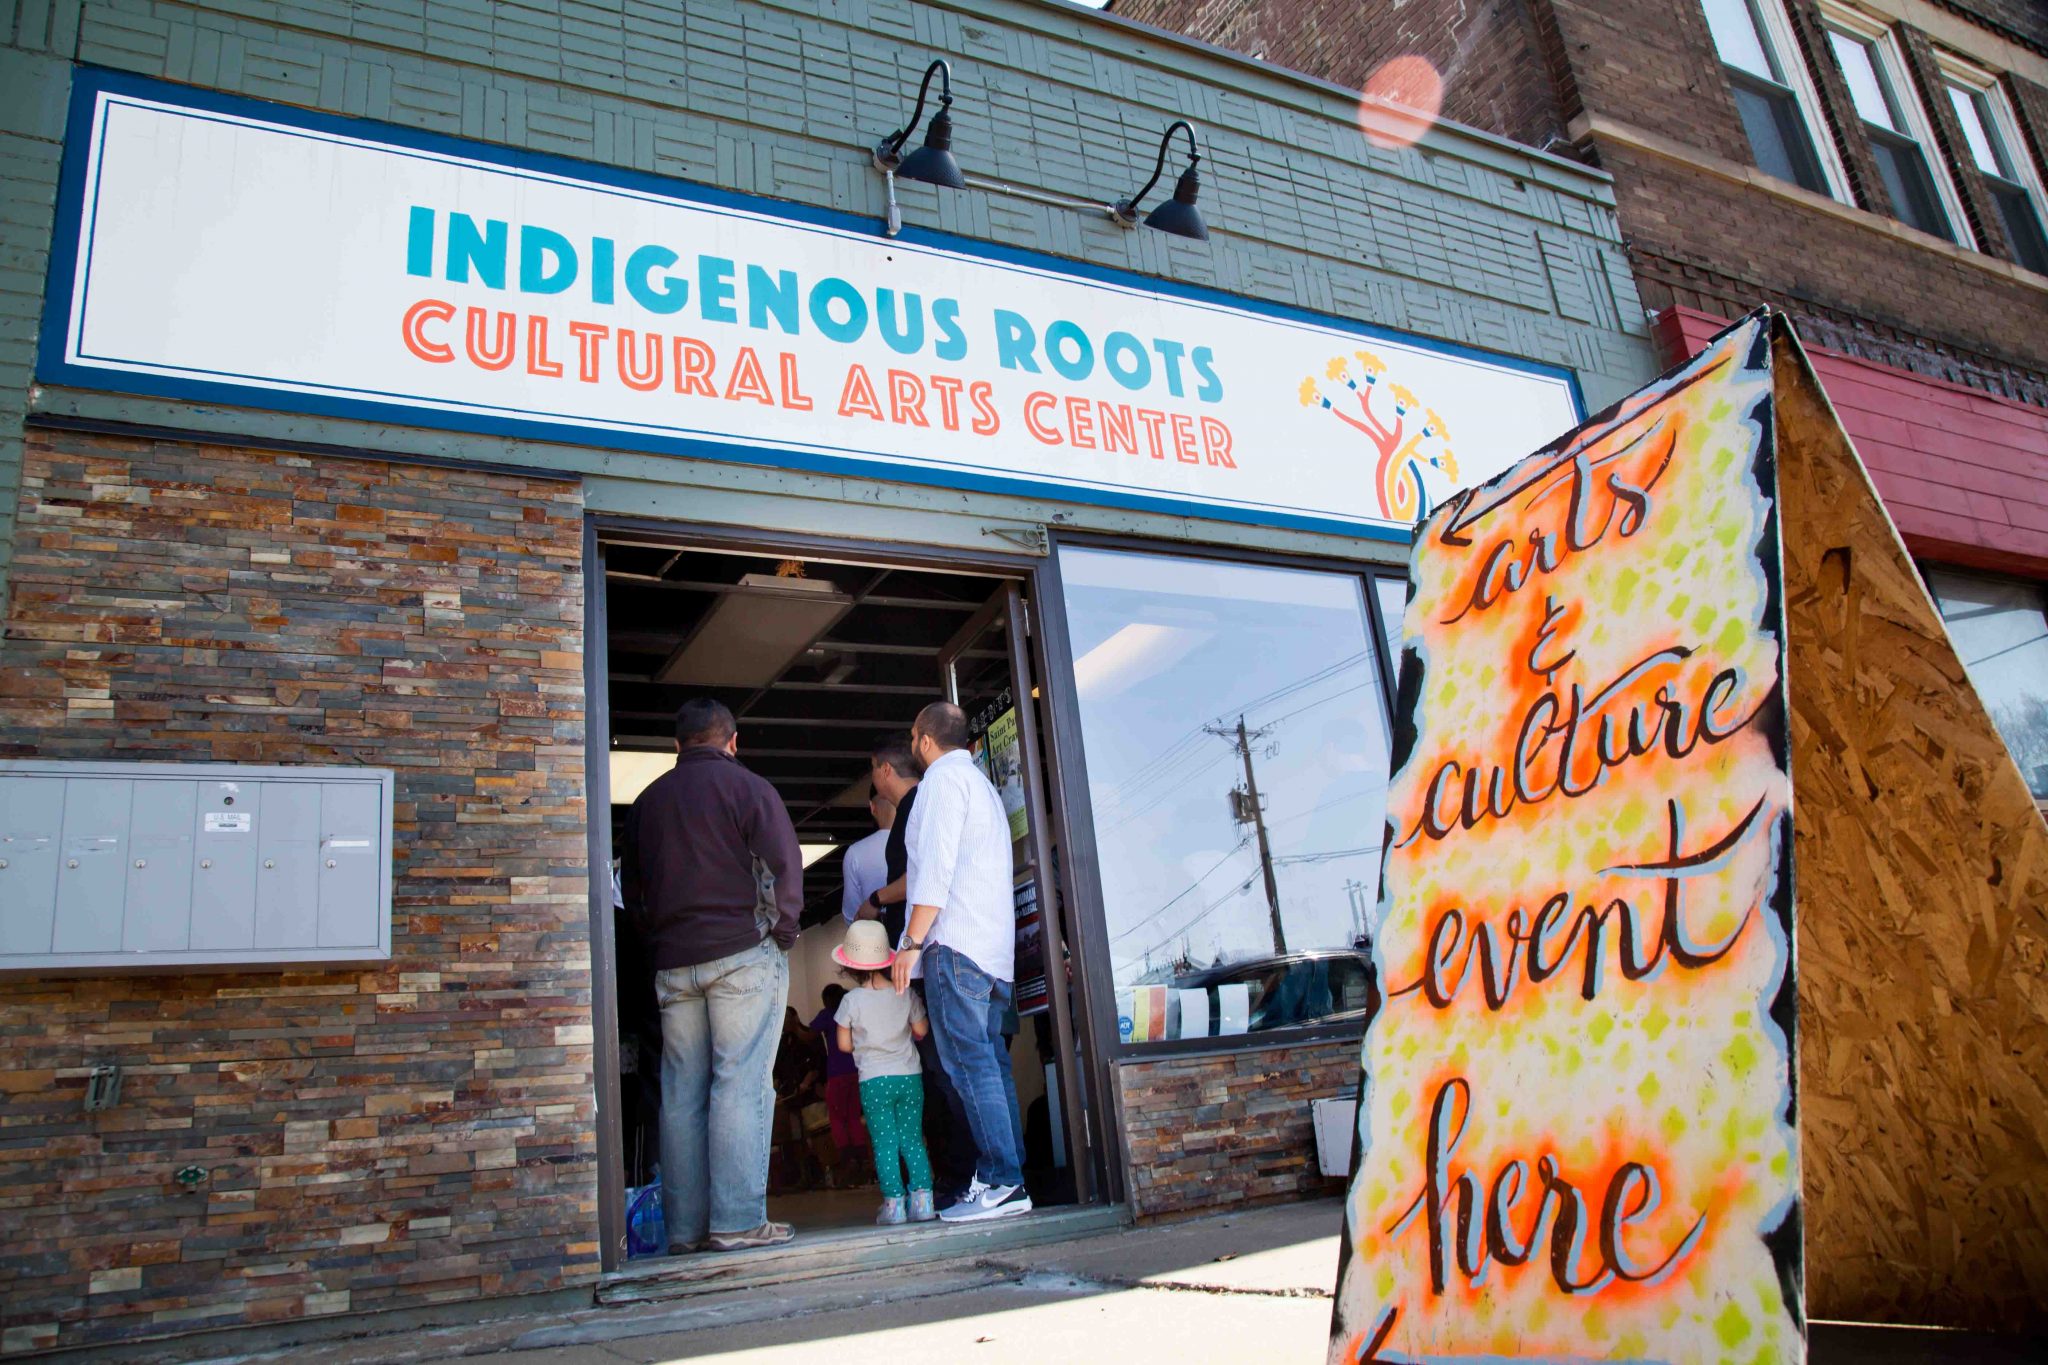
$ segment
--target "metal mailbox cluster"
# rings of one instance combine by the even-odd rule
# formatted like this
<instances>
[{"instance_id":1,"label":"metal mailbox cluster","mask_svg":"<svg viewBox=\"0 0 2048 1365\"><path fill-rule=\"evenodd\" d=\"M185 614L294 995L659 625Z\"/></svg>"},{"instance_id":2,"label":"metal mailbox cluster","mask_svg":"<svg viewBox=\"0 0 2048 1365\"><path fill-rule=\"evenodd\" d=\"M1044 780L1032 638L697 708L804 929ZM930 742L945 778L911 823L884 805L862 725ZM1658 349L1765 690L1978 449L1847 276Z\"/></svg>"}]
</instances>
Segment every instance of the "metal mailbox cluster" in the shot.
<instances>
[{"instance_id":1,"label":"metal mailbox cluster","mask_svg":"<svg viewBox=\"0 0 2048 1365\"><path fill-rule=\"evenodd\" d=\"M380 960L390 955L392 772L383 769L257 767L215 764L0 761L0 971L24 969L273 965Z\"/></svg>"}]
</instances>

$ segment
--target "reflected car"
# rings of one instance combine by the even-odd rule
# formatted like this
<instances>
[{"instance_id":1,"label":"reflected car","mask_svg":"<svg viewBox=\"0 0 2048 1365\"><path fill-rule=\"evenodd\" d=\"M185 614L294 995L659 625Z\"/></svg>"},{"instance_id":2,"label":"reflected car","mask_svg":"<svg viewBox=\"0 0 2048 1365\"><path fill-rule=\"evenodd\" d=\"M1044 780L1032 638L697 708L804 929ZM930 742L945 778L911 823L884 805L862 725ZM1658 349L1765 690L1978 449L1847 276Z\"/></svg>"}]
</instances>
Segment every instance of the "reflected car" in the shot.
<instances>
[{"instance_id":1,"label":"reflected car","mask_svg":"<svg viewBox=\"0 0 2048 1365\"><path fill-rule=\"evenodd\" d=\"M1359 949L1319 949L1241 960L1176 976L1170 983L1177 990L1203 989L1211 992L1210 1033L1216 1033L1221 1018L1213 988L1240 983L1249 986L1248 1032L1312 1025L1358 1023L1362 1028L1379 1006L1380 996L1369 952Z\"/></svg>"}]
</instances>

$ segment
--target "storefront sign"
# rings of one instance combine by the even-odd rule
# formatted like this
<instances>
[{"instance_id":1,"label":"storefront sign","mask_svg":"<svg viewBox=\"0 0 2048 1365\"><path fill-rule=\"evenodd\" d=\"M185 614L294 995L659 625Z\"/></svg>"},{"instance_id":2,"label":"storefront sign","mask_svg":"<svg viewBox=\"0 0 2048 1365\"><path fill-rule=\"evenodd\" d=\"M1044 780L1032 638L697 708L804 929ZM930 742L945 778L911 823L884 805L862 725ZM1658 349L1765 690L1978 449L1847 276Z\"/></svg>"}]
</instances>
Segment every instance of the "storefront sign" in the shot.
<instances>
[{"instance_id":1,"label":"storefront sign","mask_svg":"<svg viewBox=\"0 0 2048 1365\"><path fill-rule=\"evenodd\" d=\"M1695 361L1484 486L1450 500L1417 532L1376 959L1386 1003L1369 1030L1332 1361L1792 1361L1802 1358L1798 1145L1791 1116L1792 934L1791 805L1768 324L1757 318L1726 334Z\"/></svg>"},{"instance_id":2,"label":"storefront sign","mask_svg":"<svg viewBox=\"0 0 2048 1365\"><path fill-rule=\"evenodd\" d=\"M927 233L885 240L871 220L102 73L78 76L40 378L77 386L1092 501L1385 535L1579 419L1568 372L1193 288Z\"/></svg>"}]
</instances>

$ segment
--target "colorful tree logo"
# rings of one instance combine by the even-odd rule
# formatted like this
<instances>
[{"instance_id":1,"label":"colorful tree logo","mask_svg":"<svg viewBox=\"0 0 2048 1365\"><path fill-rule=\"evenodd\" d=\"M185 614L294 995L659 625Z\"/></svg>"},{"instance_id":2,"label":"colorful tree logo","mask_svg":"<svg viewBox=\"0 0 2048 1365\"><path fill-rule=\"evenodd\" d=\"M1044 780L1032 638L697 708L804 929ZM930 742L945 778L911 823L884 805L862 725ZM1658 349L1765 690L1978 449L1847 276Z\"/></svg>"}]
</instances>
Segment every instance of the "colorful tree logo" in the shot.
<instances>
[{"instance_id":1,"label":"colorful tree logo","mask_svg":"<svg viewBox=\"0 0 2048 1365\"><path fill-rule=\"evenodd\" d=\"M1445 421L1405 386L1384 381L1385 367L1377 356L1363 351L1330 359L1321 378L1304 378L1298 393L1303 407L1321 407L1367 437L1376 452L1374 484L1382 514L1389 519L1413 524L1427 514L1432 505L1422 474L1426 464L1454 483L1459 474ZM1383 421L1374 408L1374 394L1383 387L1392 408L1392 422ZM1356 402L1357 416L1348 411L1350 400L1340 393L1336 402L1325 392L1325 385L1342 384Z\"/></svg>"}]
</instances>

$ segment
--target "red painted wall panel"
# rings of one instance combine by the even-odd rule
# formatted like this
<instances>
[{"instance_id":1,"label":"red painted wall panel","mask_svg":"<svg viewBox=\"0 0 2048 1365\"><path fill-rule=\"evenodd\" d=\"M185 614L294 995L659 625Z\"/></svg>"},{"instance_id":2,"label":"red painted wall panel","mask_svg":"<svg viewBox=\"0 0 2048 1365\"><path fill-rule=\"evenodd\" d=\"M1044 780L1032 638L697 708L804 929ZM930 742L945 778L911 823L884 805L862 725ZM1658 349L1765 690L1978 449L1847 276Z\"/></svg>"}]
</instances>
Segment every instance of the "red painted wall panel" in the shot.
<instances>
[{"instance_id":1,"label":"red painted wall panel","mask_svg":"<svg viewBox=\"0 0 2048 1365\"><path fill-rule=\"evenodd\" d=\"M1903 537L1915 554L1951 563L2036 578L2048 578L2048 411L1826 350L1809 349L1814 367ZM1676 364L1728 324L1725 319L1691 309L1671 308L1658 315L1655 335L1667 363Z\"/></svg>"}]
</instances>

